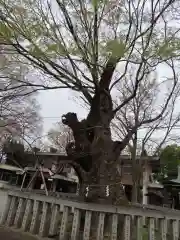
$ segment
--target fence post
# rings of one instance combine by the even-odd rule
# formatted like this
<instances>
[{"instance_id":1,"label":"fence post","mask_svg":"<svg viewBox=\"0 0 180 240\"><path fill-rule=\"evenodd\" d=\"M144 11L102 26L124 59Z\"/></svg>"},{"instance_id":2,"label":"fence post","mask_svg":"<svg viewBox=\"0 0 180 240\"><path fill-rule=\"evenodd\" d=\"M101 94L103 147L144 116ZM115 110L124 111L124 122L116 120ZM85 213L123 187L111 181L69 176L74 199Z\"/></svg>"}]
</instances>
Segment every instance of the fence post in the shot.
<instances>
[{"instance_id":1,"label":"fence post","mask_svg":"<svg viewBox=\"0 0 180 240\"><path fill-rule=\"evenodd\" d=\"M11 203L12 199L12 198L13 197L8 195L7 199L7 203L6 204L5 209L2 214L0 222L1 225L4 225L6 222L10 208Z\"/></svg>"},{"instance_id":2,"label":"fence post","mask_svg":"<svg viewBox=\"0 0 180 240\"><path fill-rule=\"evenodd\" d=\"M57 231L58 216L59 214L60 209L59 205L56 205L56 203L53 207L52 215L51 216L51 220L49 232L49 235L53 235L57 233L56 231Z\"/></svg>"},{"instance_id":3,"label":"fence post","mask_svg":"<svg viewBox=\"0 0 180 240\"><path fill-rule=\"evenodd\" d=\"M74 209L74 214L72 228L71 236L71 240L75 240L78 239L79 231L80 223L81 213L79 209Z\"/></svg>"},{"instance_id":4,"label":"fence post","mask_svg":"<svg viewBox=\"0 0 180 240\"><path fill-rule=\"evenodd\" d=\"M36 200L35 202L34 200L33 208L33 212L32 219L31 223L30 230L31 233L35 233L37 229L38 220L39 216L40 204L40 202Z\"/></svg>"},{"instance_id":5,"label":"fence post","mask_svg":"<svg viewBox=\"0 0 180 240\"><path fill-rule=\"evenodd\" d=\"M13 196L11 202L7 218L6 224L7 226L11 226L13 223L16 212L16 200L17 200L15 196Z\"/></svg>"},{"instance_id":6,"label":"fence post","mask_svg":"<svg viewBox=\"0 0 180 240\"><path fill-rule=\"evenodd\" d=\"M85 218L84 231L83 236L83 240L89 240L90 238L90 232L91 224L92 212L90 211L86 211Z\"/></svg>"},{"instance_id":7,"label":"fence post","mask_svg":"<svg viewBox=\"0 0 180 240\"><path fill-rule=\"evenodd\" d=\"M66 239L67 231L66 233L67 229L68 219L69 208L66 206L64 206L62 220L61 222L60 235L59 239L61 240L65 240Z\"/></svg>"},{"instance_id":8,"label":"fence post","mask_svg":"<svg viewBox=\"0 0 180 240\"><path fill-rule=\"evenodd\" d=\"M21 198L20 199L18 205L17 212L15 218L14 224L17 229L22 222L22 220L24 212L23 209L24 211L25 199Z\"/></svg>"},{"instance_id":9,"label":"fence post","mask_svg":"<svg viewBox=\"0 0 180 240\"><path fill-rule=\"evenodd\" d=\"M111 228L112 226L111 231L111 240L117 240L117 229L118 225L117 227L118 223L118 215L117 214L113 214L112 217L112 224Z\"/></svg>"},{"instance_id":10,"label":"fence post","mask_svg":"<svg viewBox=\"0 0 180 240\"><path fill-rule=\"evenodd\" d=\"M22 230L25 231L26 231L30 223L31 218L32 206L32 200L30 199L28 199L26 203L25 211L22 223Z\"/></svg>"},{"instance_id":11,"label":"fence post","mask_svg":"<svg viewBox=\"0 0 180 240\"><path fill-rule=\"evenodd\" d=\"M99 219L97 233L97 240L104 240L104 223L105 213L100 212L99 215Z\"/></svg>"},{"instance_id":12,"label":"fence post","mask_svg":"<svg viewBox=\"0 0 180 240\"><path fill-rule=\"evenodd\" d=\"M130 240L131 238L131 216L127 215L126 217L125 215L124 229L124 240Z\"/></svg>"}]
</instances>

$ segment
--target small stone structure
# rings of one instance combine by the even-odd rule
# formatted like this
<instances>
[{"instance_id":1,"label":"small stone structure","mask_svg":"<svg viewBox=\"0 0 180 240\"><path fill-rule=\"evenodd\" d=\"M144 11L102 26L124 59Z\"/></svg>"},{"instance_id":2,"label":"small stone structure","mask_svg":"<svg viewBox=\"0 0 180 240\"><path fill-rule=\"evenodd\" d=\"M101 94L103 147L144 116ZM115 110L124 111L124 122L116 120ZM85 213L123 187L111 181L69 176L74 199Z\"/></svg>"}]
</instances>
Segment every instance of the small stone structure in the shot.
<instances>
[{"instance_id":1,"label":"small stone structure","mask_svg":"<svg viewBox=\"0 0 180 240\"><path fill-rule=\"evenodd\" d=\"M133 205L116 207L109 205L108 206L74 201L70 199L66 199L42 195L31 192L10 191L8 194L8 200L3 214L1 218L1 224L10 227L18 228L24 231L39 235L40 237L57 236L59 240L88 240L92 239L103 240L116 240L120 239L127 240L145 240L147 239L152 240L156 239L161 240L172 239L177 240L179 239L180 217L180 211L155 206L145 205Z\"/></svg>"}]
</instances>

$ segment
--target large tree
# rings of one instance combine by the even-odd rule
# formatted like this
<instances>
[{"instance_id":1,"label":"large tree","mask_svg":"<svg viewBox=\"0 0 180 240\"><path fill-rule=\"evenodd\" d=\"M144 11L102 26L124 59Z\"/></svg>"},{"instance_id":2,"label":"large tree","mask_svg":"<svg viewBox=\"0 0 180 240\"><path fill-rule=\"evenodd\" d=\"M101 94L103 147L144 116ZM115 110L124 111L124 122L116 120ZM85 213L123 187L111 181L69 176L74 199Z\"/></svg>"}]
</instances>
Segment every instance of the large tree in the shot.
<instances>
[{"instance_id":1,"label":"large tree","mask_svg":"<svg viewBox=\"0 0 180 240\"><path fill-rule=\"evenodd\" d=\"M119 173L117 168L119 156L136 130L141 125L141 121L130 129L122 141L112 141L110 123L119 110L131 101L136 95L140 83L144 81L144 77L152 71L163 68L167 69L167 75L170 86L165 95L162 107L156 112L152 113L151 120L160 118L166 109L173 93L177 87L178 80L175 67L179 52L179 41L178 37L179 29L175 27L176 15L180 6L176 0L168 0L112 1L86 1L82 0L74 1L69 0L43 1L39 0L18 2L2 0L0 4L1 14L0 37L4 43L13 47L15 52L24 57L23 62L34 66L39 75L35 82L27 81L19 81L19 88L24 85L36 88L36 90L67 88L79 92L82 98L91 106L86 119L79 121L76 114L72 112L65 114L61 121L72 129L75 141L67 145L67 153L70 159L69 163L74 167L82 184L81 193L85 195L85 188L89 186L88 198L96 201L102 198L114 204L119 204L126 200L121 186ZM132 92L114 108L113 101L113 88L119 82L132 87ZM132 66L134 67L134 77L133 82L123 78ZM159 83L164 81L164 76L158 78ZM109 188L109 193L106 197L106 188ZM39 76L43 73L43 79Z\"/></svg>"}]
</instances>

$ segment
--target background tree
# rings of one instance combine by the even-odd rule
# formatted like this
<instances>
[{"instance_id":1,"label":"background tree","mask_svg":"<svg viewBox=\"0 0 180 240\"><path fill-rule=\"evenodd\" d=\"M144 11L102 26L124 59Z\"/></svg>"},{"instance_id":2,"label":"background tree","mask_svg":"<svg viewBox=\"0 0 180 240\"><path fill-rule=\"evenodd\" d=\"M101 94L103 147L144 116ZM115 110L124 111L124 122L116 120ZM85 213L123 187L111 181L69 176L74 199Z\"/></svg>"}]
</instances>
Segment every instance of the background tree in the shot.
<instances>
[{"instance_id":1,"label":"background tree","mask_svg":"<svg viewBox=\"0 0 180 240\"><path fill-rule=\"evenodd\" d=\"M56 148L58 151L66 153L66 148L67 144L73 141L74 141L71 129L70 128L65 126L60 122L58 122L55 127L52 128L48 131L48 135L47 136L50 143L49 146L52 147Z\"/></svg>"},{"instance_id":2,"label":"background tree","mask_svg":"<svg viewBox=\"0 0 180 240\"><path fill-rule=\"evenodd\" d=\"M40 106L37 101L37 93L34 93L33 88L29 89L25 86L19 89L19 82L25 78L27 78L27 74L30 67L22 65L19 59L17 62L16 55L11 54L10 47L6 48L1 44L0 66L0 149L3 144L9 137L23 140L25 137L27 141L32 141L37 135L41 134L42 128L40 123L42 120L40 116Z\"/></svg>"},{"instance_id":3,"label":"background tree","mask_svg":"<svg viewBox=\"0 0 180 240\"><path fill-rule=\"evenodd\" d=\"M178 145L174 144L166 146L162 150L161 148L160 156L161 168L159 173L157 173L155 177L161 182L165 179L172 179L176 177L177 177L178 170L178 166L180 163L180 148Z\"/></svg>"},{"instance_id":4,"label":"background tree","mask_svg":"<svg viewBox=\"0 0 180 240\"><path fill-rule=\"evenodd\" d=\"M39 113L39 106L36 101L35 98L31 97L20 97L9 100L3 101L1 109L1 124L0 128L1 142L8 137L11 136L14 138L22 139L25 138L31 141L39 134L40 134L42 129L40 123L41 119Z\"/></svg>"},{"instance_id":5,"label":"background tree","mask_svg":"<svg viewBox=\"0 0 180 240\"><path fill-rule=\"evenodd\" d=\"M17 2L10 1L1 1L0 6L2 10L0 37L5 44L13 47L14 51L23 58L23 62L34 66L36 70L43 75L43 83L40 78L33 82L24 80L19 82L19 89L24 86L33 87L37 90L64 88L68 88L80 93L84 100L89 103L90 109L86 119L79 121L75 113L69 113L63 116L62 122L71 128L73 133L75 142L67 145L67 152L75 169L79 176L82 186L81 193L85 194L86 185L90 187L88 198L94 201L102 198L111 203L118 204L126 200L121 185L117 168L118 158L120 154L141 124L141 121L129 131L122 141L112 141L111 137L110 124L116 113L132 100L136 95L139 85L152 70L157 71L161 68L167 68L166 76L169 80L171 86L161 95L162 108L152 114L150 121L154 121L160 118L166 110L173 93L176 88L178 81L176 66L179 53L179 26L175 27L176 15L180 6L178 2L173 0L139 1L80 1L75 2L70 0L42 1L41 0ZM113 89L118 82L122 82L122 87L129 84L132 88L132 92L121 102L117 106L113 106ZM134 76L133 83L124 77L132 66L134 67ZM104 196L108 185L110 192L109 196ZM160 75L157 80L161 83L165 80Z\"/></svg>"},{"instance_id":6,"label":"background tree","mask_svg":"<svg viewBox=\"0 0 180 240\"><path fill-rule=\"evenodd\" d=\"M147 164L143 160L144 152L149 155L154 156L159 156L162 147L170 142L176 141L178 137L175 133L176 128L179 123L180 119L180 115L178 110L179 92L180 89L179 86L173 94L166 111L162 114L161 118L151 121L151 117L153 113L159 108L161 108L161 103L160 99L161 93L159 90L159 83L156 78L156 76L151 77L151 76L146 75L142 85L140 82L135 98L128 104L119 111L114 120L112 126L115 137L119 139L123 139L129 131L129 129L133 129L140 121L142 125L137 129L127 145L126 151L130 154L130 157L132 161L132 179L133 183L132 190L132 200L137 203L139 192L140 194L141 181L143 174L143 164ZM120 87L117 86L117 103L118 101L122 102L125 97L133 90L128 86ZM133 68L128 78L133 81ZM168 80L167 82L167 88L168 86Z\"/></svg>"}]
</instances>

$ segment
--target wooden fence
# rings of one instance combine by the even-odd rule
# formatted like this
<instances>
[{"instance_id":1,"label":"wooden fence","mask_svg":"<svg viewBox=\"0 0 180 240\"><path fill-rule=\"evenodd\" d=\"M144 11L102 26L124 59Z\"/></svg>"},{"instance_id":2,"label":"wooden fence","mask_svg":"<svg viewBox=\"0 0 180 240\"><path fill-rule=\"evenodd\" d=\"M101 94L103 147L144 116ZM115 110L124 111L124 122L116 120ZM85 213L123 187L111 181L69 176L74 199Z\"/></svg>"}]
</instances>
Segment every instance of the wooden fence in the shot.
<instances>
[{"instance_id":1,"label":"wooden fence","mask_svg":"<svg viewBox=\"0 0 180 240\"><path fill-rule=\"evenodd\" d=\"M18 228L23 231L38 235L41 237L53 237L60 240L88 240L92 239L103 240L133 240L179 240L180 218L180 211L178 211L166 208L146 206L129 206L115 207L115 206L92 204L68 200L55 197L17 191L12 191L8 193L8 200L3 214L1 220L1 224L10 227Z\"/></svg>"}]
</instances>

